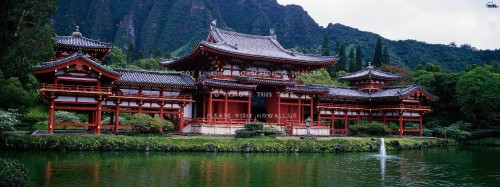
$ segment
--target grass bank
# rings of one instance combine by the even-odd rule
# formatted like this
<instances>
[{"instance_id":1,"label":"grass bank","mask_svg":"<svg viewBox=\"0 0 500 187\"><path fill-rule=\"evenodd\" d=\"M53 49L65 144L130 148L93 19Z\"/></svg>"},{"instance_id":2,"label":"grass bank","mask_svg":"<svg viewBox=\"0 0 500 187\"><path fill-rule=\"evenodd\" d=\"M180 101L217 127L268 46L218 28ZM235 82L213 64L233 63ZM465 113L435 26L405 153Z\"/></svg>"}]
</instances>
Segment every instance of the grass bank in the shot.
<instances>
[{"instance_id":1,"label":"grass bank","mask_svg":"<svg viewBox=\"0 0 500 187\"><path fill-rule=\"evenodd\" d=\"M481 145L496 146L500 146L500 138L496 137L498 138L486 138L482 139L474 140L469 141L467 144L474 145Z\"/></svg>"},{"instance_id":2,"label":"grass bank","mask_svg":"<svg viewBox=\"0 0 500 187\"><path fill-rule=\"evenodd\" d=\"M0 136L0 149L23 150L47 150L70 151L151 151L192 152L345 152L378 151L380 146L380 140L368 138L338 138L327 140L307 140L291 139L283 140L279 139L241 138L205 138L201 137L191 138L181 138L146 136L106 135L56 135L44 136L40 135L36 136L13 134ZM436 147L441 146L456 145L456 141L431 138L386 138L385 142L387 150L418 149L428 147Z\"/></svg>"}]
</instances>

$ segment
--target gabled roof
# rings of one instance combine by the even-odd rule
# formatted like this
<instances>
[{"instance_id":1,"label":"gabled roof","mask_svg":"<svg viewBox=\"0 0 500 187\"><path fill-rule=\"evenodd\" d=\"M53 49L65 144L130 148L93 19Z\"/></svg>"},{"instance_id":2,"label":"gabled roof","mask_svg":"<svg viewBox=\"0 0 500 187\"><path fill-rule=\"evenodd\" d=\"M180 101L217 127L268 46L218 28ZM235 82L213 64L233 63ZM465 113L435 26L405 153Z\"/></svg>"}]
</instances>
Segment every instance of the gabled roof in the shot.
<instances>
[{"instance_id":1,"label":"gabled roof","mask_svg":"<svg viewBox=\"0 0 500 187\"><path fill-rule=\"evenodd\" d=\"M118 80L114 81L114 84L143 85L148 86L171 87L178 88L191 88L191 89L195 88L195 83L192 78L186 75L181 73L177 73L157 72L137 70L117 69L112 69L117 72L122 76Z\"/></svg>"},{"instance_id":2,"label":"gabled roof","mask_svg":"<svg viewBox=\"0 0 500 187\"><path fill-rule=\"evenodd\" d=\"M400 98L408 96L416 92L420 92L421 93L431 100L435 100L438 98L437 97L429 93L418 84L414 84L412 85L393 87L389 88L375 92L370 95L371 98L381 98L396 97Z\"/></svg>"},{"instance_id":3,"label":"gabled roof","mask_svg":"<svg viewBox=\"0 0 500 187\"><path fill-rule=\"evenodd\" d=\"M236 81L220 80L214 79L210 79L202 78L204 79L200 79L196 84L204 86L216 87L221 88L225 88L229 89L238 88L242 89L255 90L257 86L257 85L242 84Z\"/></svg>"},{"instance_id":4,"label":"gabled roof","mask_svg":"<svg viewBox=\"0 0 500 187\"><path fill-rule=\"evenodd\" d=\"M113 47L112 46L112 44L99 41L100 40L95 40L83 37L81 33L79 31L79 26L76 26L76 28L75 32L73 32L71 36L57 36L56 39L56 44L59 46L67 47L86 48L100 49L105 48L105 49Z\"/></svg>"},{"instance_id":5,"label":"gabled roof","mask_svg":"<svg viewBox=\"0 0 500 187\"><path fill-rule=\"evenodd\" d=\"M192 49L191 52L180 58L172 61L161 62L162 66L178 69L190 69L187 67L198 61L194 58L202 56L203 52L204 51L215 54L241 59L247 59L254 62L265 62L280 63L282 67L293 64L305 66L314 66L316 69L321 67L335 64L338 59L338 56L326 56L303 54L284 49L273 34L269 36L264 36L245 34L219 29L212 24L207 41L199 41L195 48Z\"/></svg>"},{"instance_id":6,"label":"gabled roof","mask_svg":"<svg viewBox=\"0 0 500 187\"><path fill-rule=\"evenodd\" d=\"M35 69L34 73L37 74L45 73L62 68L66 67L69 64L78 59L80 59L88 63L94 69L98 69L102 71L104 73L109 75L106 76L117 79L119 77L119 73L116 72L106 67L105 67L99 63L92 60L83 55L81 52L77 52L72 55L65 58L62 58L55 61L51 61L42 63L34 68Z\"/></svg>"},{"instance_id":7,"label":"gabled roof","mask_svg":"<svg viewBox=\"0 0 500 187\"><path fill-rule=\"evenodd\" d=\"M435 100L438 98L430 94L422 88L421 88L419 84L414 84L412 85L400 86L396 87L392 87L385 89L372 93L368 93L358 90L354 88L336 87L329 87L329 93L324 97L337 98L344 98L365 99L399 99L404 98L415 93L415 92L419 92L424 95L430 100Z\"/></svg>"},{"instance_id":8,"label":"gabled roof","mask_svg":"<svg viewBox=\"0 0 500 187\"><path fill-rule=\"evenodd\" d=\"M348 75L340 77L339 79L342 80L346 80L348 81L353 80L372 79L391 80L397 80L402 79L402 75L394 74L377 70L370 65L368 65L364 70L352 73Z\"/></svg>"},{"instance_id":9,"label":"gabled roof","mask_svg":"<svg viewBox=\"0 0 500 187\"><path fill-rule=\"evenodd\" d=\"M84 36L77 36L73 35L71 36L57 36L56 39L56 44L60 46L74 47L91 48L99 48L97 49L106 48L111 48L112 44L111 43L107 43L83 37Z\"/></svg>"},{"instance_id":10,"label":"gabled roof","mask_svg":"<svg viewBox=\"0 0 500 187\"><path fill-rule=\"evenodd\" d=\"M293 92L300 93L313 94L317 94L321 95L326 94L329 92L329 88L324 86L325 85L309 84L303 84L305 85L297 86L289 86L285 87L285 92Z\"/></svg>"},{"instance_id":11,"label":"gabled roof","mask_svg":"<svg viewBox=\"0 0 500 187\"><path fill-rule=\"evenodd\" d=\"M326 56L302 54L284 49L277 40L275 35L268 36L264 36L245 34L224 30L214 27L211 28L210 35L214 38L213 42L206 41L202 41L201 44L210 48L224 52L251 57L255 57L293 61L311 63L334 63L339 59L335 56Z\"/></svg>"},{"instance_id":12,"label":"gabled roof","mask_svg":"<svg viewBox=\"0 0 500 187\"><path fill-rule=\"evenodd\" d=\"M371 96L367 93L353 88L339 87L329 87L329 91L327 95L325 95L325 97L338 98L358 98L363 99L368 98Z\"/></svg>"},{"instance_id":13,"label":"gabled roof","mask_svg":"<svg viewBox=\"0 0 500 187\"><path fill-rule=\"evenodd\" d=\"M238 77L238 80L242 83L251 83L268 85L287 86L292 86L296 84L298 82L296 81L288 81L272 79L253 78L247 77Z\"/></svg>"}]
</instances>

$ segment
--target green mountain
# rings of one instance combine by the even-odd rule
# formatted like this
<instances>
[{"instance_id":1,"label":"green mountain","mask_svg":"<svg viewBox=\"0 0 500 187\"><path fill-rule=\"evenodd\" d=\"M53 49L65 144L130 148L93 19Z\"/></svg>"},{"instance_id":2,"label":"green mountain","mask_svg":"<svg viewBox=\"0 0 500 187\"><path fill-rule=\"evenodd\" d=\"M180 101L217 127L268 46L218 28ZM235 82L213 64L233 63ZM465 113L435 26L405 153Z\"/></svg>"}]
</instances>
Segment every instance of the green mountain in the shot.
<instances>
[{"instance_id":1,"label":"green mountain","mask_svg":"<svg viewBox=\"0 0 500 187\"><path fill-rule=\"evenodd\" d=\"M335 46L335 41L340 40L346 45L348 50L356 45L360 45L364 55L364 59L372 58L378 35L339 24L330 24L325 28L318 25L301 6L293 5L282 6L274 0L90 0L86 1L60 0L57 7L57 11L53 18L54 27L58 35L69 35L74 29L74 25L79 25L84 36L110 42L126 50L132 45L135 53L141 51L145 54L149 51L180 55L189 51L197 41L206 38L210 21L217 20L218 27L244 33L264 35L269 35L269 29L275 29L279 40L284 47L307 53L320 53L324 32L328 31L331 42L330 46ZM457 71L462 70L464 66L471 64L481 64L494 59L500 62L500 50L479 51L468 45L460 47L453 47L448 45L430 44L413 40L395 41L383 39L383 45L388 47L391 58L391 63L403 65L413 68L418 64L433 63L441 65L446 71Z\"/></svg>"}]
</instances>

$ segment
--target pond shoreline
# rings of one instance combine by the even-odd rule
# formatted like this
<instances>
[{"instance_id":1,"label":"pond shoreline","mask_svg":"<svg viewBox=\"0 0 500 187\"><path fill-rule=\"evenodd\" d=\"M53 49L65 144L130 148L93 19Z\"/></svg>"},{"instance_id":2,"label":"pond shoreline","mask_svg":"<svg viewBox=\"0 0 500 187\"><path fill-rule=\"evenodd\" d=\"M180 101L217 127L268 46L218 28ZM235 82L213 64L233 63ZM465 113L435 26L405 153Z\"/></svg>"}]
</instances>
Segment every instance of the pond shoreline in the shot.
<instances>
[{"instance_id":1,"label":"pond shoreline","mask_svg":"<svg viewBox=\"0 0 500 187\"><path fill-rule=\"evenodd\" d=\"M326 153L345 152L374 152L379 151L380 143L380 138L360 138L344 137L324 138L316 140L304 140L293 138L243 138L221 137L188 137L190 136L176 137L142 136L110 135L29 135L10 134L6 135L0 135L0 150L37 150L76 151L151 151L174 152L306 152L315 153L322 152ZM400 150L417 149L432 147L442 147L458 145L457 141L451 139L431 138L397 138L385 137L385 144L388 151Z\"/></svg>"}]
</instances>

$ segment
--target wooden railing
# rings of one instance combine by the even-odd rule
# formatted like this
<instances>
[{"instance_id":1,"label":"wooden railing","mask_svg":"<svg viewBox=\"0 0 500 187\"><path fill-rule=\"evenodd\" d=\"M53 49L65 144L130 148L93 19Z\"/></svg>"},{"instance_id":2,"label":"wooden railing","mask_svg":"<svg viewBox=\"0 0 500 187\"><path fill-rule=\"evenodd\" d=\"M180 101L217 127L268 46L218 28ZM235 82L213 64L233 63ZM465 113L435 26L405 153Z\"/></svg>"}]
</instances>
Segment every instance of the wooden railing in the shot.
<instances>
[{"instance_id":1,"label":"wooden railing","mask_svg":"<svg viewBox=\"0 0 500 187\"><path fill-rule=\"evenodd\" d=\"M192 124L211 125L235 125L239 126L243 125L248 122L247 119L243 119L225 118L211 118L211 120L210 120L207 118L196 118L192 120L187 122L187 123Z\"/></svg>"},{"instance_id":2,"label":"wooden railing","mask_svg":"<svg viewBox=\"0 0 500 187\"><path fill-rule=\"evenodd\" d=\"M92 86L76 85L72 85L56 84L58 85L50 84L42 84L42 89L41 87L40 91L48 91L65 92L69 92L88 93L95 93L97 92L102 93L111 94L111 87L104 87Z\"/></svg>"},{"instance_id":3,"label":"wooden railing","mask_svg":"<svg viewBox=\"0 0 500 187\"><path fill-rule=\"evenodd\" d=\"M426 110L430 110L430 106L407 105L402 105L398 104L392 105L371 105L369 106L365 105L345 104L318 104L319 109L320 108L326 108L343 109L347 109L351 110L355 109L362 110L379 109L377 110L392 109L407 109Z\"/></svg>"},{"instance_id":4,"label":"wooden railing","mask_svg":"<svg viewBox=\"0 0 500 187\"><path fill-rule=\"evenodd\" d=\"M132 98L151 99L168 99L185 100L190 100L193 98L190 96L183 95L171 96L167 95L151 94L144 95L142 94L121 94L123 95L116 96L116 95L111 97L122 98Z\"/></svg>"}]
</instances>

